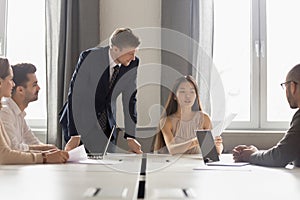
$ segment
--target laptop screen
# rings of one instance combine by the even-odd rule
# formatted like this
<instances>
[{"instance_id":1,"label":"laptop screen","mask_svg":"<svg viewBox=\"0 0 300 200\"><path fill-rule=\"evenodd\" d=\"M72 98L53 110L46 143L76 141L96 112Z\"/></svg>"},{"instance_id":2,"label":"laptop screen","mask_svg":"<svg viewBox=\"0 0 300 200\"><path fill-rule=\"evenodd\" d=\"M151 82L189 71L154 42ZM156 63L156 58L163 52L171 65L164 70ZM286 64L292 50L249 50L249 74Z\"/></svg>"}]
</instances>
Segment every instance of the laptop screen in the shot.
<instances>
[{"instance_id":1,"label":"laptop screen","mask_svg":"<svg viewBox=\"0 0 300 200\"><path fill-rule=\"evenodd\" d=\"M114 132L116 126L114 125L112 129L109 137L106 145L104 150L103 155L104 157L107 153L108 147L110 143L110 141Z\"/></svg>"},{"instance_id":2,"label":"laptop screen","mask_svg":"<svg viewBox=\"0 0 300 200\"><path fill-rule=\"evenodd\" d=\"M208 162L219 161L219 156L216 149L214 141L214 139L210 130L195 130L199 144L202 154L204 161L204 162Z\"/></svg>"},{"instance_id":3,"label":"laptop screen","mask_svg":"<svg viewBox=\"0 0 300 200\"><path fill-rule=\"evenodd\" d=\"M88 153L88 157L91 159L103 159L104 157L107 153L110 142L116 126L114 125L112 129L109 137L105 146L105 148L103 152L104 153Z\"/></svg>"}]
</instances>

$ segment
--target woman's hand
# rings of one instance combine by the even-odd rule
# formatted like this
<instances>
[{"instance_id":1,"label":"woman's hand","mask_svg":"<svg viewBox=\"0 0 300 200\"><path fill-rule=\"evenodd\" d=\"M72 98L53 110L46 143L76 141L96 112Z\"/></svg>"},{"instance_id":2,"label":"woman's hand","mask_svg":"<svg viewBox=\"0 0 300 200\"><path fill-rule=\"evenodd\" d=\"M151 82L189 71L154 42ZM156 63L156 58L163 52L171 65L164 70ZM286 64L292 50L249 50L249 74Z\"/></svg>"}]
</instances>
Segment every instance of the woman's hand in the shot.
<instances>
[{"instance_id":1,"label":"woman's hand","mask_svg":"<svg viewBox=\"0 0 300 200\"><path fill-rule=\"evenodd\" d=\"M56 163L63 163L67 162L67 161L69 157L69 155L67 151L58 150L56 151L46 152L45 154L46 158L45 163L53 164Z\"/></svg>"},{"instance_id":2,"label":"woman's hand","mask_svg":"<svg viewBox=\"0 0 300 200\"><path fill-rule=\"evenodd\" d=\"M71 136L71 137L67 143L65 147L65 151L69 151L77 147L80 143L81 136L79 135L75 135L77 136Z\"/></svg>"},{"instance_id":3,"label":"woman's hand","mask_svg":"<svg viewBox=\"0 0 300 200\"><path fill-rule=\"evenodd\" d=\"M189 149L199 146L199 145L197 137L195 137L192 141L191 145Z\"/></svg>"},{"instance_id":4,"label":"woman's hand","mask_svg":"<svg viewBox=\"0 0 300 200\"><path fill-rule=\"evenodd\" d=\"M223 145L223 141L221 136L216 136L214 142L215 140L215 143L216 149L219 155L223 152L223 147L224 149Z\"/></svg>"}]
</instances>

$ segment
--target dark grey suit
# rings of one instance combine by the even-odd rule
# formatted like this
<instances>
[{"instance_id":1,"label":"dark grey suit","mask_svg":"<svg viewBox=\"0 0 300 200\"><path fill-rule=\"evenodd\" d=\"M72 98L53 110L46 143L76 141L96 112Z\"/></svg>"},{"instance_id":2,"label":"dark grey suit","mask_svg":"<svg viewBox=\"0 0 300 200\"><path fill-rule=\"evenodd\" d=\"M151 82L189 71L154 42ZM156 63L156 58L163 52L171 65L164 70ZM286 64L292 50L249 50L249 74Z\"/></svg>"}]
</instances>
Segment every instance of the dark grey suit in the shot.
<instances>
[{"instance_id":1,"label":"dark grey suit","mask_svg":"<svg viewBox=\"0 0 300 200\"><path fill-rule=\"evenodd\" d=\"M278 167L283 167L287 165L288 163L293 162L296 166L300 166L300 111L298 108L298 110L294 115L292 120L290 124L290 128L289 129L283 138L279 141L277 145L268 150L264 151L259 151L251 155L250 159L250 163L260 165Z\"/></svg>"},{"instance_id":2,"label":"dark grey suit","mask_svg":"<svg viewBox=\"0 0 300 200\"><path fill-rule=\"evenodd\" d=\"M116 125L116 100L119 95L122 94L123 111L125 120L125 138L130 137L135 138L136 124L137 120L136 105L136 90L137 68L139 64L139 59L137 58L127 66L121 65L116 84L112 90L108 90L109 84L109 47L97 47L82 52L72 77L70 84L68 96L68 100L65 104L60 114L60 122L63 128L64 136L66 141L73 135L82 134L82 142L91 144L103 139L100 133L100 128L97 120L103 111L107 113L107 117L108 119L106 137L108 135L113 125ZM91 146L93 152L97 151L101 151L96 144ZM113 136L112 142L116 144L116 131ZM106 142L102 142L97 145L102 145Z\"/></svg>"}]
</instances>

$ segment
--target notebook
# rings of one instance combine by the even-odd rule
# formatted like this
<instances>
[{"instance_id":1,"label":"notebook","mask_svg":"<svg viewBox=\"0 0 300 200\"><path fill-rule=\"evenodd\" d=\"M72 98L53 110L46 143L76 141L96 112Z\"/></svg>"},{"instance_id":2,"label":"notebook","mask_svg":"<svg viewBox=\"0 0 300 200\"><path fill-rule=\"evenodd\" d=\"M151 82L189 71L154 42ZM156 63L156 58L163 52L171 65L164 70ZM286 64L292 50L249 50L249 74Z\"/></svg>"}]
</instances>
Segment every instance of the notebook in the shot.
<instances>
[{"instance_id":1,"label":"notebook","mask_svg":"<svg viewBox=\"0 0 300 200\"><path fill-rule=\"evenodd\" d=\"M215 146L214 139L210 130L195 130L195 131L202 154L203 160L204 161L206 165L213 166L243 166L248 164L250 163L242 162L234 162L233 160L231 161L220 161L219 155L217 151Z\"/></svg>"},{"instance_id":2,"label":"notebook","mask_svg":"<svg viewBox=\"0 0 300 200\"><path fill-rule=\"evenodd\" d=\"M101 160L105 158L104 157L107 153L107 152L109 145L110 142L116 126L114 125L112 129L108 139L103 153L88 153L88 158L91 159Z\"/></svg>"}]
</instances>

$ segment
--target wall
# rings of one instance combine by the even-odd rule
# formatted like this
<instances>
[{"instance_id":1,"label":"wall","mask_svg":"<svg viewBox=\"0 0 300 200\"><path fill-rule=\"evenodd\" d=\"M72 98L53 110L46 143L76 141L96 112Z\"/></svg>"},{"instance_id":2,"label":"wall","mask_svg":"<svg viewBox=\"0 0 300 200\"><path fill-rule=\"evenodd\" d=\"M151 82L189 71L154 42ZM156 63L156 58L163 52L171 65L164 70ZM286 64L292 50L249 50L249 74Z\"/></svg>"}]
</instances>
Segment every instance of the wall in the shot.
<instances>
[{"instance_id":1,"label":"wall","mask_svg":"<svg viewBox=\"0 0 300 200\"><path fill-rule=\"evenodd\" d=\"M139 129L138 134L141 138L140 140L143 145L144 152L147 152L150 148L150 139L155 132L160 110L160 88L154 83L160 83L160 76L161 72L160 70L161 56L159 47L161 40L160 35L150 27L161 27L161 0L100 0L100 41L105 44L109 36L114 29L118 27L127 27L131 28L140 36L142 41L138 56L141 62L139 67L138 78L138 85L139 89L138 96L138 126L143 127L148 126L153 128ZM235 145L242 144L251 144L255 145L261 149L267 149L276 144L283 137L283 132L248 131L225 131L222 135L224 143L225 151L230 152ZM35 134L43 141L45 142L45 134L44 130L34 130ZM119 142L124 149L127 149L126 142L121 136ZM119 112L118 125L122 126L122 112ZM117 106L121 107L120 102ZM122 109L118 108L119 111Z\"/></svg>"},{"instance_id":2,"label":"wall","mask_svg":"<svg viewBox=\"0 0 300 200\"><path fill-rule=\"evenodd\" d=\"M253 145L257 147L259 149L264 149L262 150L268 149L277 144L284 135L284 131L225 131L222 135L224 147L224 152L229 153L231 153L232 149L237 145L243 144L246 145Z\"/></svg>"},{"instance_id":3,"label":"wall","mask_svg":"<svg viewBox=\"0 0 300 200\"><path fill-rule=\"evenodd\" d=\"M141 61L138 74L138 83L139 87L138 98L138 125L141 127L149 126L154 128L147 128L143 131L139 130L138 132L141 136L140 140L146 152L149 150L150 143L148 138L151 138L155 132L159 117L160 93L160 87L158 87L154 84L148 84L150 78L153 82L160 83L160 69L161 57L160 50L156 48L151 48L151 42L156 44L152 46L159 46L161 39L159 34L151 32L151 27L161 27L161 0L100 0L100 41L107 42L108 37L115 28L120 27L128 27L133 29L141 37L142 43L138 55ZM284 134L282 132L248 131L227 131L221 135L223 136L225 151L230 152L235 145L242 144L251 144L255 145L261 149L267 149L276 144ZM117 115L121 116L118 120L118 125L122 125L122 112ZM126 143L121 137L119 141L126 148ZM117 106L121 107L120 102ZM122 109L118 108L119 111Z\"/></svg>"},{"instance_id":4,"label":"wall","mask_svg":"<svg viewBox=\"0 0 300 200\"><path fill-rule=\"evenodd\" d=\"M140 63L138 73L138 103L137 107L138 113L138 126L149 126L157 124L160 114L160 87L155 83L160 83L160 73L161 75L160 66L161 61L160 50L160 35L154 27L161 27L161 0L125 0L127 1L119 0L100 0L100 41L107 44L108 38L115 29L119 27L128 27L132 29L134 33L138 35L141 39L141 44L139 49L138 56L140 59ZM119 126L123 126L123 112L118 112L117 122ZM119 99L117 111L121 111L123 109Z\"/></svg>"}]
</instances>

